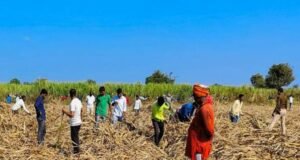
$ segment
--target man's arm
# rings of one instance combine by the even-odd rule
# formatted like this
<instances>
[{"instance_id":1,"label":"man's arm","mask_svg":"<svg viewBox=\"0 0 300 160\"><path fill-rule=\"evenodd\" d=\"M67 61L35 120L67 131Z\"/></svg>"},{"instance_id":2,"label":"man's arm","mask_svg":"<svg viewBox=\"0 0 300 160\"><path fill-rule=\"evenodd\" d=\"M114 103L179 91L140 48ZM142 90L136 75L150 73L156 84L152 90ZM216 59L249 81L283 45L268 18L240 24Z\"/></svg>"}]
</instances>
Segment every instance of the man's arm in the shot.
<instances>
[{"instance_id":1,"label":"man's arm","mask_svg":"<svg viewBox=\"0 0 300 160\"><path fill-rule=\"evenodd\" d=\"M70 112L64 109L62 109L62 113L67 115L68 117L73 118L74 117L74 113L76 113L71 111Z\"/></svg>"},{"instance_id":2,"label":"man's arm","mask_svg":"<svg viewBox=\"0 0 300 160\"><path fill-rule=\"evenodd\" d=\"M109 106L109 115L111 119L112 117L112 111L113 113L112 108L113 107L111 102L111 98L109 96L108 101L109 102L107 102Z\"/></svg>"},{"instance_id":3,"label":"man's arm","mask_svg":"<svg viewBox=\"0 0 300 160\"><path fill-rule=\"evenodd\" d=\"M26 107L25 103L23 101L22 106L26 113L27 112L29 114L31 114L27 108Z\"/></svg>"}]
</instances>

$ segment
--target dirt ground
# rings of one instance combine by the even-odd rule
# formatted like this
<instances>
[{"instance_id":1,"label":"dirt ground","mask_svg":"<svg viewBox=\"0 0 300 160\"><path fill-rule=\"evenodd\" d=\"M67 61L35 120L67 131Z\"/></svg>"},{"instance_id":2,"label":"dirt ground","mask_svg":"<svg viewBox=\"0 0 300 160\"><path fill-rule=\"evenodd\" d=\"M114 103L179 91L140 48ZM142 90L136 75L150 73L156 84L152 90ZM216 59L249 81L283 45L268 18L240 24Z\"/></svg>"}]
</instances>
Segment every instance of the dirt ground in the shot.
<instances>
[{"instance_id":1,"label":"dirt ground","mask_svg":"<svg viewBox=\"0 0 300 160\"><path fill-rule=\"evenodd\" d=\"M66 105L58 101L53 101L46 104L47 118L47 126L46 143L43 147L38 147L36 141L37 123L35 117L35 112L32 104L28 106L29 110L34 114L28 115L22 111L17 115L12 115L9 106L5 105L0 110L0 159L102 159L176 159L181 160L185 159L184 155L186 136L189 124L168 122L166 125L166 132L159 148L152 143L153 130L151 122L151 112L146 104L139 116L135 116L131 107L129 109L126 122L113 126L108 122L101 124L99 130L94 130L94 116L87 116L84 111L83 123L80 132L81 148L82 152L80 157L76 157L71 154L72 149L67 116L61 117L61 111L62 107L68 108ZM300 108L296 107L293 111L289 111L287 117L287 127L288 135L283 137L280 133L280 125L279 121L272 132L266 129L271 120L271 114L274 107L269 106L245 105L243 109L244 113L239 124L230 124L228 117L228 110L230 105L218 104L214 104L215 114L215 125L216 131L213 145L214 147L211 157L212 160L216 159L220 160L239 159L257 160L266 159L300 159Z\"/></svg>"}]
</instances>

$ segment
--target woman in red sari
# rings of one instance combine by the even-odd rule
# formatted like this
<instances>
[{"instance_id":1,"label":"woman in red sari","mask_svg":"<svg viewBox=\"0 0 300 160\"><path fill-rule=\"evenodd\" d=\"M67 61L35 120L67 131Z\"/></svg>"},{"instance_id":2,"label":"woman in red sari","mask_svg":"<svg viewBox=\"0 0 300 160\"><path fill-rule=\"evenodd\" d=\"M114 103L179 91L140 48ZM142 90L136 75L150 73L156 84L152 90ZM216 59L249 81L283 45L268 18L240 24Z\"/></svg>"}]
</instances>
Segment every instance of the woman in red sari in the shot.
<instances>
[{"instance_id":1,"label":"woman in red sari","mask_svg":"<svg viewBox=\"0 0 300 160\"><path fill-rule=\"evenodd\" d=\"M198 107L199 107L191 124L188 131L188 135L187 142L186 151L185 155L191 159L192 160L205 160L209 158L210 153L212 149L212 142L214 134L214 118L213 103L211 98L206 98L209 97L209 90L206 86L200 85L194 85L193 89L193 93L195 101L198 105Z\"/></svg>"}]
</instances>

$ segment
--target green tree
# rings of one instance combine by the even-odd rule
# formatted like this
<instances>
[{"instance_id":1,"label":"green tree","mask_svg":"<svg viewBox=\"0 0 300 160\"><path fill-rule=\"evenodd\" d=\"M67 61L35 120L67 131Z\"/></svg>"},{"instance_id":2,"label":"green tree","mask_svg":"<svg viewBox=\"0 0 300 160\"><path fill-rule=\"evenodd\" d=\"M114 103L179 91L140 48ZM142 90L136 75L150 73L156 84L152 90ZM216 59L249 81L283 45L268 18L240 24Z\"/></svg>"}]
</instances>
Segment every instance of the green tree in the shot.
<instances>
[{"instance_id":1,"label":"green tree","mask_svg":"<svg viewBox=\"0 0 300 160\"><path fill-rule=\"evenodd\" d=\"M300 87L298 86L300 85L297 84L293 85L294 90L295 89L298 89Z\"/></svg>"},{"instance_id":2,"label":"green tree","mask_svg":"<svg viewBox=\"0 0 300 160\"><path fill-rule=\"evenodd\" d=\"M21 84L21 81L19 79L15 78L11 80L10 79L10 84Z\"/></svg>"},{"instance_id":3,"label":"green tree","mask_svg":"<svg viewBox=\"0 0 300 160\"><path fill-rule=\"evenodd\" d=\"M252 85L256 88L264 88L265 86L265 80L263 76L264 75L262 75L258 73L258 74L253 75L250 80L251 80Z\"/></svg>"},{"instance_id":4,"label":"green tree","mask_svg":"<svg viewBox=\"0 0 300 160\"><path fill-rule=\"evenodd\" d=\"M33 83L29 82L23 82L24 85L31 85Z\"/></svg>"},{"instance_id":5,"label":"green tree","mask_svg":"<svg viewBox=\"0 0 300 160\"><path fill-rule=\"evenodd\" d=\"M154 72L151 76L147 77L145 82L146 84L151 83L160 83L173 84L175 83L175 79L171 77L172 73L168 74L170 75L165 74L158 70Z\"/></svg>"},{"instance_id":6,"label":"green tree","mask_svg":"<svg viewBox=\"0 0 300 160\"><path fill-rule=\"evenodd\" d=\"M91 79L88 79L87 82L89 84L96 84L96 81Z\"/></svg>"},{"instance_id":7,"label":"green tree","mask_svg":"<svg viewBox=\"0 0 300 160\"><path fill-rule=\"evenodd\" d=\"M287 86L292 83L295 79L294 75L293 74L293 69L288 65L290 64L277 64L279 65L274 65L270 68L267 76L266 77L266 86L269 88L276 88L280 87Z\"/></svg>"}]
</instances>

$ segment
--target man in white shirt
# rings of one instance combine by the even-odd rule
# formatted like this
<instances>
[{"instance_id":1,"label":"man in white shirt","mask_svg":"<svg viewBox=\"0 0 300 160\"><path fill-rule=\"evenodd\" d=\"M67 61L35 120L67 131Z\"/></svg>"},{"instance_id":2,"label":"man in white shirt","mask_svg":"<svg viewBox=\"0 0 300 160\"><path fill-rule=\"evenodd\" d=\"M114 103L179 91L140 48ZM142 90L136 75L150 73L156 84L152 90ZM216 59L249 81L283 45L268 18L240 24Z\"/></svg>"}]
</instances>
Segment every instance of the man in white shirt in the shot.
<instances>
[{"instance_id":1,"label":"man in white shirt","mask_svg":"<svg viewBox=\"0 0 300 160\"><path fill-rule=\"evenodd\" d=\"M136 114L137 115L138 115L140 110L142 106L142 102L139 96L137 94L134 106L134 110Z\"/></svg>"},{"instance_id":2,"label":"man in white shirt","mask_svg":"<svg viewBox=\"0 0 300 160\"><path fill-rule=\"evenodd\" d=\"M30 114L30 113L26 107L25 105L26 97L27 96L23 96L11 107L13 108L11 108L13 113L16 114L17 114L19 109L22 108L24 109L26 113Z\"/></svg>"},{"instance_id":3,"label":"man in white shirt","mask_svg":"<svg viewBox=\"0 0 300 160\"><path fill-rule=\"evenodd\" d=\"M112 103L113 108L112 123L115 124L119 121L120 122L122 122L126 115L125 112L126 114L127 108L127 101L125 97L123 95L122 89L119 88L117 91L117 95L113 98Z\"/></svg>"},{"instance_id":4,"label":"man in white shirt","mask_svg":"<svg viewBox=\"0 0 300 160\"><path fill-rule=\"evenodd\" d=\"M94 109L95 97L92 93L91 91L90 94L86 97L87 109L87 114L90 115L94 113Z\"/></svg>"},{"instance_id":5,"label":"man in white shirt","mask_svg":"<svg viewBox=\"0 0 300 160\"><path fill-rule=\"evenodd\" d=\"M289 98L289 109L292 110L294 100L293 95L290 95Z\"/></svg>"},{"instance_id":6,"label":"man in white shirt","mask_svg":"<svg viewBox=\"0 0 300 160\"><path fill-rule=\"evenodd\" d=\"M230 109L230 119L232 123L236 123L240 120L240 116L242 113L243 99L244 95L242 94L240 94L237 100L236 99L233 105Z\"/></svg>"},{"instance_id":7,"label":"man in white shirt","mask_svg":"<svg viewBox=\"0 0 300 160\"><path fill-rule=\"evenodd\" d=\"M79 154L80 150L79 133L81 126L82 122L81 118L82 108L82 104L80 100L76 97L76 92L75 88L70 90L70 94L71 102L69 107L69 111L68 111L64 109L63 108L62 113L68 115L66 116L70 117L71 136L73 147L73 153L75 154Z\"/></svg>"}]
</instances>

